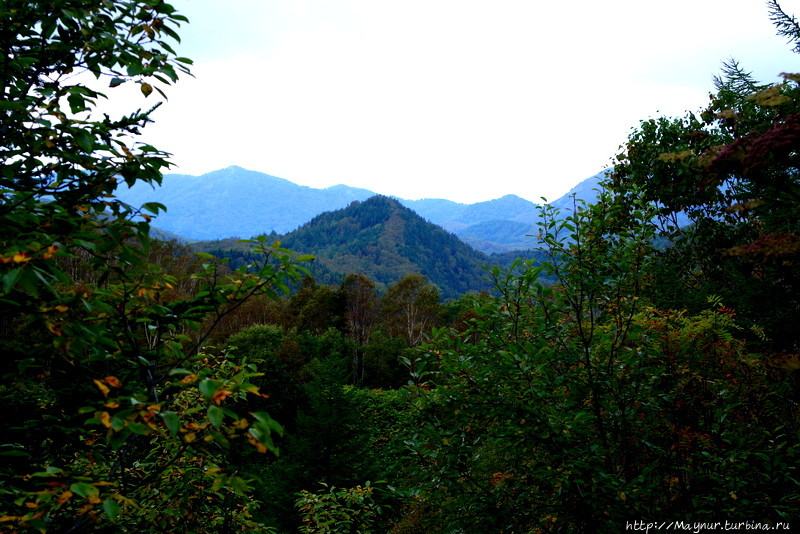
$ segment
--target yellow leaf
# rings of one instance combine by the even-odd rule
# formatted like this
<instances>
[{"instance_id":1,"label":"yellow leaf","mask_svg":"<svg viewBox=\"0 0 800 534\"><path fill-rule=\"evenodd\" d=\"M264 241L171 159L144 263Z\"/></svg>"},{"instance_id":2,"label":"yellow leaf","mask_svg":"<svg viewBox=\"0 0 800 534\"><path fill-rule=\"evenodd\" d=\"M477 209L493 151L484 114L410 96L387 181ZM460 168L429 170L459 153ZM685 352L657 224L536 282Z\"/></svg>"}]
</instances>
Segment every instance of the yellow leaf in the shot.
<instances>
[{"instance_id":1,"label":"yellow leaf","mask_svg":"<svg viewBox=\"0 0 800 534\"><path fill-rule=\"evenodd\" d=\"M193 442L196 438L196 434L192 432L185 434L184 438L187 443L189 443Z\"/></svg>"},{"instance_id":2,"label":"yellow leaf","mask_svg":"<svg viewBox=\"0 0 800 534\"><path fill-rule=\"evenodd\" d=\"M757 105L768 106L776 106L791 101L792 99L786 95L782 94L782 89L780 85L773 85L773 86L748 96L745 100L754 101Z\"/></svg>"},{"instance_id":3,"label":"yellow leaf","mask_svg":"<svg viewBox=\"0 0 800 534\"><path fill-rule=\"evenodd\" d=\"M47 323L48 329L53 335L59 337L62 335L61 323L59 322L55 322L57 323Z\"/></svg>"},{"instance_id":4,"label":"yellow leaf","mask_svg":"<svg viewBox=\"0 0 800 534\"><path fill-rule=\"evenodd\" d=\"M110 390L109 389L106 385L102 382L98 380L93 380L93 381L101 391L105 397L107 397Z\"/></svg>"},{"instance_id":5,"label":"yellow leaf","mask_svg":"<svg viewBox=\"0 0 800 534\"><path fill-rule=\"evenodd\" d=\"M120 380L116 377L112 376L108 376L102 381L104 382L110 386L117 388L123 387L122 386L122 384Z\"/></svg>"},{"instance_id":6,"label":"yellow leaf","mask_svg":"<svg viewBox=\"0 0 800 534\"><path fill-rule=\"evenodd\" d=\"M252 435L248 434L247 437L251 444L255 446L260 453L266 453L267 449L265 445L256 439Z\"/></svg>"},{"instance_id":7,"label":"yellow leaf","mask_svg":"<svg viewBox=\"0 0 800 534\"><path fill-rule=\"evenodd\" d=\"M100 415L100 419L102 423L106 428L110 428L112 425L110 414L107 412L102 412Z\"/></svg>"},{"instance_id":8,"label":"yellow leaf","mask_svg":"<svg viewBox=\"0 0 800 534\"><path fill-rule=\"evenodd\" d=\"M69 310L69 307L67 306L62 305L58 305L54 308L58 311L63 313Z\"/></svg>"},{"instance_id":9,"label":"yellow leaf","mask_svg":"<svg viewBox=\"0 0 800 534\"><path fill-rule=\"evenodd\" d=\"M217 405L229 395L233 392L231 392L226 390L217 390L211 400L215 402Z\"/></svg>"},{"instance_id":10,"label":"yellow leaf","mask_svg":"<svg viewBox=\"0 0 800 534\"><path fill-rule=\"evenodd\" d=\"M716 114L716 118L725 119L735 119L739 117L735 111L735 110L730 109L726 109Z\"/></svg>"},{"instance_id":11,"label":"yellow leaf","mask_svg":"<svg viewBox=\"0 0 800 534\"><path fill-rule=\"evenodd\" d=\"M694 152L691 150L687 150L676 153L663 153L658 156L656 160L663 161L669 163L678 162L682 161L690 157L694 156Z\"/></svg>"}]
</instances>

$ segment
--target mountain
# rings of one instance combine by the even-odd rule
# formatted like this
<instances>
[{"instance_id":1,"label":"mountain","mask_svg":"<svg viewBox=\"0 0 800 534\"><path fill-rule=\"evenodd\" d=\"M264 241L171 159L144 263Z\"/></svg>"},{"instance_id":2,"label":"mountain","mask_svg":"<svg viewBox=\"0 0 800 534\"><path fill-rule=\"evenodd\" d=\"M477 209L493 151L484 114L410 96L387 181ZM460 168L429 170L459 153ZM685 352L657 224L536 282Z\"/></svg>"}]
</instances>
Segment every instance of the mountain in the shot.
<instances>
[{"instance_id":1,"label":"mountain","mask_svg":"<svg viewBox=\"0 0 800 534\"><path fill-rule=\"evenodd\" d=\"M567 193L558 199L547 204L563 210L569 210L573 208L573 198L583 200L589 202L597 198L598 191L600 182L605 179L608 171L604 170L580 182Z\"/></svg>"},{"instance_id":2,"label":"mountain","mask_svg":"<svg viewBox=\"0 0 800 534\"><path fill-rule=\"evenodd\" d=\"M364 200L374 195L372 191L340 185L322 189L301 186L284 179L235 166L198 176L165 174L161 187L155 188L140 183L131 188L120 188L117 195L122 201L138 206L145 202L158 202L167 206L167 212L159 215L154 223L159 229L193 239L217 239L234 236L245 238L273 231L284 233L294 229L322 212L346 206L354 200Z\"/></svg>"},{"instance_id":3,"label":"mountain","mask_svg":"<svg viewBox=\"0 0 800 534\"><path fill-rule=\"evenodd\" d=\"M539 205L515 195L506 195L497 199L471 204L462 204L440 199L427 199L412 201L397 199L402 203L430 221L452 232L475 249L490 254L526 250L536 245L531 235L538 235L538 225L540 220ZM602 171L576 185L565 195L549 204L564 211L572 210L573 198L583 199L589 202L596 198L598 185L606 175L606 171Z\"/></svg>"},{"instance_id":4,"label":"mountain","mask_svg":"<svg viewBox=\"0 0 800 534\"><path fill-rule=\"evenodd\" d=\"M433 223L442 226L442 224L455 218L469 205L455 202L450 200L440 199L407 200L399 198L393 197L405 206L413 210L419 215Z\"/></svg>"},{"instance_id":5,"label":"mountain","mask_svg":"<svg viewBox=\"0 0 800 534\"><path fill-rule=\"evenodd\" d=\"M309 266L319 282L329 284L340 283L344 275L352 273L363 273L383 288L410 273L421 273L439 287L443 297L456 297L470 290L490 289L490 285L484 278L488 275L482 267L493 262L486 255L473 249L442 228L427 221L395 199L382 196L374 196L362 202L355 201L345 208L321 214L291 233L270 238L280 240L283 247L305 254L315 254L316 260ZM232 267L236 267L248 259L248 255L232 240L196 242L194 248L217 256L230 258Z\"/></svg>"},{"instance_id":6,"label":"mountain","mask_svg":"<svg viewBox=\"0 0 800 534\"><path fill-rule=\"evenodd\" d=\"M177 234L189 240L209 240L233 237L247 238L260 234L274 232L282 234L292 231L324 212L344 208L354 201L363 201L375 195L372 191L340 185L319 189L298 185L281 178L234 166L198 176L165 174L161 187L155 189L144 183L118 190L118 197L123 201L137 206L147 202L160 202L169 209L157 217L153 224L166 235ZM506 195L500 198L473 204L463 204L443 199L395 200L427 220L452 232L476 249L487 253L526 250L535 244L529 235L537 233L538 205L515 195ZM571 194L591 201L601 173L579 183L569 194L551 203L557 207L568 208L572 205Z\"/></svg>"},{"instance_id":7,"label":"mountain","mask_svg":"<svg viewBox=\"0 0 800 534\"><path fill-rule=\"evenodd\" d=\"M443 227L450 229L460 238L478 250L488 253L500 253L528 250L537 244L532 236L538 235L541 218L538 205L513 195L508 195L499 199L470 205L465 211L452 221L443 222ZM584 180L571 189L567 194L548 204L564 212L572 211L575 199L591 202L596 198L599 184L605 177L606 170ZM461 226L466 221L467 226Z\"/></svg>"},{"instance_id":8,"label":"mountain","mask_svg":"<svg viewBox=\"0 0 800 534\"><path fill-rule=\"evenodd\" d=\"M389 284L409 273L421 273L440 288L444 297L455 297L470 290L488 289L489 285L484 279L486 273L481 267L490 263L489 258L460 241L457 237L423 218L394 199L381 196L375 196L363 202L354 202L346 208L321 214L300 228L282 237L281 241L286 248L316 254L318 263L336 276L335 282L339 282L342 276L349 273L361 273L381 284Z\"/></svg>"}]
</instances>

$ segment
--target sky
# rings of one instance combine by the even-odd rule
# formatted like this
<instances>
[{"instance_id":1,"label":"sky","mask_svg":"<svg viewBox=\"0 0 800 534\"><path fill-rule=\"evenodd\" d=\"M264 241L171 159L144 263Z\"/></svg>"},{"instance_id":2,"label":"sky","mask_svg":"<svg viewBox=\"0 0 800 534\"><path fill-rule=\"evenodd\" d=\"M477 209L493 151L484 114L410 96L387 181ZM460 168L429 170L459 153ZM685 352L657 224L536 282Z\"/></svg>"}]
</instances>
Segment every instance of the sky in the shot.
<instances>
[{"instance_id":1,"label":"sky","mask_svg":"<svg viewBox=\"0 0 800 534\"><path fill-rule=\"evenodd\" d=\"M509 0L173 0L173 5L191 21L181 27L177 54L194 59L193 75L166 89L169 100L153 114L155 122L144 130L143 140L173 154L174 172L196 175L235 165L320 189L341 183L407 199L442 198L469 203L515 194L533 201L557 199L582 180L606 168L638 121L659 115L677 116L703 108L723 60L734 57L761 82L778 81L780 72L800 72L800 59L782 37L776 35L763 0L575 0L568 2ZM800 15L800 0L782 0L783 10Z\"/></svg>"}]
</instances>

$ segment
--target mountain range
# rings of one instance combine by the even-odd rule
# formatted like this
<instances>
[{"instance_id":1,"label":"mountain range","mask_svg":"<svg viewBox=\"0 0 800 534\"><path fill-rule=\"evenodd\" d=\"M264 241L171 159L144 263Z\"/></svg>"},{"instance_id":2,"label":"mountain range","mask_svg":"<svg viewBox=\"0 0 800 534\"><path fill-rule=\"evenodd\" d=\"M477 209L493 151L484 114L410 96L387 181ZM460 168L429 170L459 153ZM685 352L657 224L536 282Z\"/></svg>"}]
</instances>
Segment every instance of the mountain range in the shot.
<instances>
[{"instance_id":1,"label":"mountain range","mask_svg":"<svg viewBox=\"0 0 800 534\"><path fill-rule=\"evenodd\" d=\"M284 179L234 166L201 175L166 174L160 188L153 188L145 184L138 184L132 188L120 188L116 194L122 201L137 206L147 202L158 202L167 206L167 212L159 215L154 224L166 237L175 235L192 240L215 240L233 237L247 238L264 233L285 234L306 224L322 213L343 208L356 201L364 201L376 195L370 190L341 185L320 189L298 185ZM507 195L497 199L471 204L463 204L443 199L395 200L430 222L454 234L477 250L489 253L529 249L533 244L529 235L534 234L538 219L538 205L515 195ZM605 174L599 173L580 183L566 195L549 204L561 208L569 208L573 195L590 200L596 194L592 191Z\"/></svg>"}]
</instances>

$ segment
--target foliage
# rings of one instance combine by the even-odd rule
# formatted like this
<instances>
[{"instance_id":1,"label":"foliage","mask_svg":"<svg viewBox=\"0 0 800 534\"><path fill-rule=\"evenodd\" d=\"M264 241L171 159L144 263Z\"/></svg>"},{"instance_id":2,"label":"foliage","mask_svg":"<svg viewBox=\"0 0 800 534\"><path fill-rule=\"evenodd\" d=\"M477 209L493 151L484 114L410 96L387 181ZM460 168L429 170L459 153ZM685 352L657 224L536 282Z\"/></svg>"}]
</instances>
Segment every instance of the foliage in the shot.
<instances>
[{"instance_id":1,"label":"foliage","mask_svg":"<svg viewBox=\"0 0 800 534\"><path fill-rule=\"evenodd\" d=\"M757 83L734 59L724 63L722 75L715 78L716 91L708 108L698 114L689 113L683 119L660 118L643 121L632 134L617 161L610 184L623 204L630 188L644 192L646 199L660 206L663 226L673 245L662 252L658 267L666 281L671 275L670 282L656 289L656 304L699 311L708 297L716 294L737 311L737 323L746 328L762 329L768 338L749 337L774 352L797 350L793 316L798 308L797 296L800 282L797 259L800 248L799 208L800 204L797 151L800 146L798 104L800 89L798 75L784 74L785 82L770 86ZM689 216L691 224L680 228L676 221L681 212Z\"/></svg>"},{"instance_id":2,"label":"foliage","mask_svg":"<svg viewBox=\"0 0 800 534\"><path fill-rule=\"evenodd\" d=\"M363 275L352 274L344 277L340 291L345 301L345 315L346 327L354 344L353 383L360 383L364 381L365 374L364 347L370 342L375 325L379 307L379 297L373 282Z\"/></svg>"},{"instance_id":3,"label":"foliage","mask_svg":"<svg viewBox=\"0 0 800 534\"><path fill-rule=\"evenodd\" d=\"M390 286L382 300L382 313L384 318L388 318L392 333L405 339L409 347L414 347L422 340L425 333L438 324L440 310L439 306L440 296L438 288L426 282L425 276L417 274L409 274Z\"/></svg>"},{"instance_id":4,"label":"foliage","mask_svg":"<svg viewBox=\"0 0 800 534\"><path fill-rule=\"evenodd\" d=\"M321 214L282 239L289 248L313 251L323 272L340 273L331 279L322 278L316 273L319 280L326 283L338 283L346 273L361 273L375 281L380 289L408 274L421 273L438 286L444 297L455 297L469 290L479 290L486 287L482 266L489 262L485 255L472 249L453 235L423 219L397 201L386 197L376 196L362 202L355 202L346 208Z\"/></svg>"},{"instance_id":5,"label":"foliage","mask_svg":"<svg viewBox=\"0 0 800 534\"><path fill-rule=\"evenodd\" d=\"M203 347L212 328L250 297L278 295L303 273L292 253L262 239L253 242L260 260L256 267L224 275L206 254L199 267L174 261L178 256L149 239L149 221L165 208L153 203L136 209L114 198L118 182L159 184L168 155L134 139L150 116L139 111L127 116L96 118L97 101L107 96L94 87L107 82L111 91L123 84L137 84L143 95L159 94L187 70L188 60L176 57L167 39L177 40L176 27L187 20L165 1L54 0L43 4L11 0L0 5L1 100L0 237L0 310L3 344L12 349L4 361L0 395L11 415L2 422L0 454L15 460L0 467L3 531L144 531L229 532L256 527L250 517L249 479L228 461L231 447L248 440L259 452L277 451L272 438L283 429L264 412L240 413L232 409L236 403L260 393L251 380L260 374L251 362L212 354ZM154 263L171 262L172 275Z\"/></svg>"},{"instance_id":6,"label":"foliage","mask_svg":"<svg viewBox=\"0 0 800 534\"><path fill-rule=\"evenodd\" d=\"M712 308L696 315L654 309L644 297L651 283L652 239L654 231L646 200L631 194L625 208L603 193L597 205L582 207L560 222L549 214L541 237L551 259L543 264L530 263L521 275L494 270L499 296L477 303L475 317L466 331L441 330L420 352L409 394L422 413L421 429L412 442L416 456L415 489L411 513L426 532L618 532L623 521L633 517L711 519L721 511L734 516L781 520L790 516L800 492L795 477L793 441L797 439L797 408L780 390L769 387L765 368L748 355L731 333L733 312L714 300ZM554 273L560 282L548 287L538 281L539 271Z\"/></svg>"},{"instance_id":7,"label":"foliage","mask_svg":"<svg viewBox=\"0 0 800 534\"><path fill-rule=\"evenodd\" d=\"M367 390L345 385L345 380L337 376L335 368L336 360L316 362L315 378L304 387L307 401L298 412L296 421L287 421L287 427L293 428L284 438L282 447L285 452L280 458L262 460L258 473L262 481L256 491L265 504L258 516L264 522L289 531L296 528L300 521L300 515L287 514L286 510L292 507L292 495L302 490L310 490L320 483L338 487L351 487L366 479L383 479L398 482L404 471L401 460L405 450L403 443L407 438L410 416L402 395L395 391ZM387 497L382 495L376 502L383 505Z\"/></svg>"},{"instance_id":8,"label":"foliage","mask_svg":"<svg viewBox=\"0 0 800 534\"><path fill-rule=\"evenodd\" d=\"M299 531L304 534L324 534L347 533L370 534L379 531L374 528L374 518L382 512L382 508L372 501L372 496L374 489L367 481L363 487L343 488L330 487L322 482L324 488L316 494L304 490L300 492L296 505L303 514L303 525Z\"/></svg>"},{"instance_id":9,"label":"foliage","mask_svg":"<svg viewBox=\"0 0 800 534\"><path fill-rule=\"evenodd\" d=\"M644 120L627 141L596 205L576 209L563 223L548 215L541 235L548 260L525 263L524 273L493 270L499 295L475 303L474 316L463 329L440 329L411 364L414 381L408 393L420 410L423 425L412 444L416 456L415 485L401 532L617 532L630 517L647 517L657 521L760 517L770 524L795 518L799 496L795 445L798 439L797 334L800 182L798 176L800 74L783 74L785 82L770 86L759 84L734 60L728 60L715 81L716 90L707 109L681 117ZM780 34L798 43L797 22L772 1L767 4ZM669 246L654 251L655 238L669 238ZM540 282L542 272L556 279L551 287Z\"/></svg>"},{"instance_id":10,"label":"foliage","mask_svg":"<svg viewBox=\"0 0 800 534\"><path fill-rule=\"evenodd\" d=\"M770 18L777 30L778 35L785 37L794 45L793 50L796 53L800 53L800 26L795 17L786 13L782 8L777 0L768 0L767 5L769 12Z\"/></svg>"}]
</instances>

